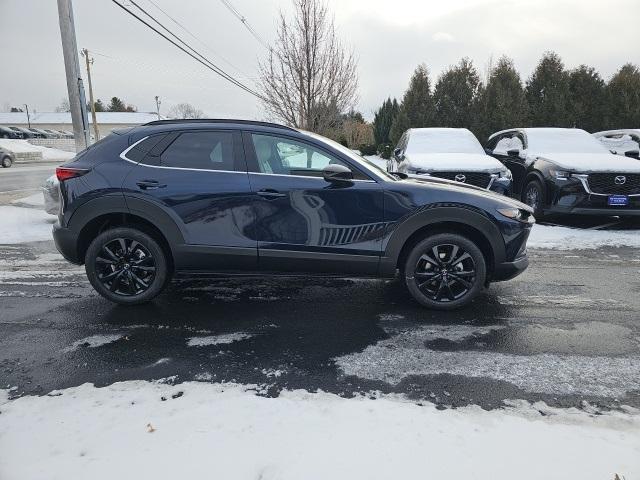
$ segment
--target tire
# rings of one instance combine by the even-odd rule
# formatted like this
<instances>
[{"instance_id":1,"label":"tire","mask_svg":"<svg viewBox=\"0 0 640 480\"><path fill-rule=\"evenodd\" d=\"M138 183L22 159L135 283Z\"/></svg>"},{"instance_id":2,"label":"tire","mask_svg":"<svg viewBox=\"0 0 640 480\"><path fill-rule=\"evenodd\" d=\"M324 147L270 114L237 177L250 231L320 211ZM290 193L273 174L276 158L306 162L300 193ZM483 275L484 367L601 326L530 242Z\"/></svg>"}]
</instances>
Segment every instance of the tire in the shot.
<instances>
[{"instance_id":1,"label":"tire","mask_svg":"<svg viewBox=\"0 0 640 480\"><path fill-rule=\"evenodd\" d=\"M9 156L4 156L6 157L3 157L0 163L1 164L3 168L7 168L11 167L13 162Z\"/></svg>"},{"instance_id":2,"label":"tire","mask_svg":"<svg viewBox=\"0 0 640 480\"><path fill-rule=\"evenodd\" d=\"M544 200L544 188L540 181L535 179L528 182L522 192L522 202L528 205L534 209L534 215L537 219L541 219L545 215L543 214Z\"/></svg>"},{"instance_id":3,"label":"tire","mask_svg":"<svg viewBox=\"0 0 640 480\"><path fill-rule=\"evenodd\" d=\"M162 248L151 236L137 229L128 227L120 227L105 231L96 237L91 243L85 255L85 268L89 281L97 292L105 298L115 303L126 305L133 305L147 303L160 294L170 280L167 258Z\"/></svg>"},{"instance_id":4,"label":"tire","mask_svg":"<svg viewBox=\"0 0 640 480\"><path fill-rule=\"evenodd\" d=\"M441 233L426 238L413 247L406 259L403 266L403 273L405 284L414 299L427 308L439 310L452 310L466 306L483 290L486 280L486 263L483 253L475 243L463 236L452 233Z\"/></svg>"}]
</instances>

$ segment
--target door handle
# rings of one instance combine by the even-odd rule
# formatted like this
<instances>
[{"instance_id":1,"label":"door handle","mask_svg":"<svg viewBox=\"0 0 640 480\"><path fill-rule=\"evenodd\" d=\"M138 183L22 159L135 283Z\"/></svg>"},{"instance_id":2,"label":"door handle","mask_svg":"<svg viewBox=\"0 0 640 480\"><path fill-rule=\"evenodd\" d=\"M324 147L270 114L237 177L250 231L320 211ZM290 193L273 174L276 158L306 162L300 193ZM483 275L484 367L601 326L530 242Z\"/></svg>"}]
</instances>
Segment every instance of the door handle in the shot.
<instances>
[{"instance_id":1,"label":"door handle","mask_svg":"<svg viewBox=\"0 0 640 480\"><path fill-rule=\"evenodd\" d=\"M285 197L287 194L276 191L278 190L270 189L262 189L258 191L257 190L257 194L263 197L268 198L276 198Z\"/></svg>"},{"instance_id":2,"label":"door handle","mask_svg":"<svg viewBox=\"0 0 640 480\"><path fill-rule=\"evenodd\" d=\"M156 180L141 180L143 181L136 182L137 186L142 190L151 189L163 188L167 186L166 184L161 184Z\"/></svg>"}]
</instances>

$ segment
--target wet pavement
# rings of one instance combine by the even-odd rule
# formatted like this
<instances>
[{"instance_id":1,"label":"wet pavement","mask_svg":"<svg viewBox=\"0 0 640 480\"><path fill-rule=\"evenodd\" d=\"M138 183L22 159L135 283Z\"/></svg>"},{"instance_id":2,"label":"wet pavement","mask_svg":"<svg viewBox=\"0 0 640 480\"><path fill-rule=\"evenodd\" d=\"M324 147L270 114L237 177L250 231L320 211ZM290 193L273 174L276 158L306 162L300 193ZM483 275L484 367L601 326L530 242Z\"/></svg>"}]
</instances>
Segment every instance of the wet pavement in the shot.
<instances>
[{"instance_id":1,"label":"wet pavement","mask_svg":"<svg viewBox=\"0 0 640 480\"><path fill-rule=\"evenodd\" d=\"M447 407L475 403L487 408L500 407L506 399L542 400L553 406L617 408L623 404L640 408L640 253L637 249L615 248L581 251L531 251L531 267L514 281L494 285L467 309L449 313L427 311L416 304L397 281L322 279L272 279L248 278L176 281L152 304L136 307L117 307L96 295L87 283L83 269L66 263L48 242L0 246L0 388L13 388L12 395L39 394L88 382L103 386L120 380L169 378L175 383L188 380L258 384L263 395L276 395L282 389L322 390L349 396L359 392L396 392Z\"/></svg>"}]
</instances>

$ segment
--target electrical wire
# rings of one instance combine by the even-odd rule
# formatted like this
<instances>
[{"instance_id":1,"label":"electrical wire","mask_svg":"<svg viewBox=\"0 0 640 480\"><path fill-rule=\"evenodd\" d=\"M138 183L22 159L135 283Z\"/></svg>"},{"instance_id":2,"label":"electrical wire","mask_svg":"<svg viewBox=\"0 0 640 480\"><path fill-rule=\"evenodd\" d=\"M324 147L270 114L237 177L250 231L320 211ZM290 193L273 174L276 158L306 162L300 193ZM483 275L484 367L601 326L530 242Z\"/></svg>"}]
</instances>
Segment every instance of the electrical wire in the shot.
<instances>
[{"instance_id":1,"label":"electrical wire","mask_svg":"<svg viewBox=\"0 0 640 480\"><path fill-rule=\"evenodd\" d=\"M243 15L231 4L229 0L221 0L221 1L233 15L237 17L240 21L256 40L264 46L267 50L271 50L269 44L265 41L262 38L249 23L244 15Z\"/></svg>"}]
</instances>

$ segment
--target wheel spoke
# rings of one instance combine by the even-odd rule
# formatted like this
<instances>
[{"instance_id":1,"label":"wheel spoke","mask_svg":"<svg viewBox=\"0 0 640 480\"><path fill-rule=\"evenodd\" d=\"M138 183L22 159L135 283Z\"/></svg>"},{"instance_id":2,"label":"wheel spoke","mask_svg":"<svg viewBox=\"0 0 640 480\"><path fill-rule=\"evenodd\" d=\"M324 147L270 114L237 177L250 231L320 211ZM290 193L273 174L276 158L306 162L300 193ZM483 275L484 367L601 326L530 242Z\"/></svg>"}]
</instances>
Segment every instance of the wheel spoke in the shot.
<instances>
[{"instance_id":1,"label":"wheel spoke","mask_svg":"<svg viewBox=\"0 0 640 480\"><path fill-rule=\"evenodd\" d=\"M120 283L124 270L120 271L119 271L117 275L115 277L109 288L111 292L115 292L115 291Z\"/></svg>"},{"instance_id":2,"label":"wheel spoke","mask_svg":"<svg viewBox=\"0 0 640 480\"><path fill-rule=\"evenodd\" d=\"M471 258L470 254L466 252L464 252L453 264L452 262L452 266L455 266L459 264L463 261L469 258Z\"/></svg>"},{"instance_id":3,"label":"wheel spoke","mask_svg":"<svg viewBox=\"0 0 640 480\"><path fill-rule=\"evenodd\" d=\"M106 246L103 246L102 250L107 253L108 256L113 260L117 262L119 259L117 255L111 250L110 250L108 246L104 245Z\"/></svg>"},{"instance_id":4,"label":"wheel spoke","mask_svg":"<svg viewBox=\"0 0 640 480\"><path fill-rule=\"evenodd\" d=\"M127 253L129 254L133 254L133 253L138 246L139 245L140 245L138 241L132 240L128 250Z\"/></svg>"},{"instance_id":5,"label":"wheel spoke","mask_svg":"<svg viewBox=\"0 0 640 480\"><path fill-rule=\"evenodd\" d=\"M136 266L140 266L143 264L153 260L153 257L150 255L148 255L142 258L142 259L131 262L132 265Z\"/></svg>"},{"instance_id":6,"label":"wheel spoke","mask_svg":"<svg viewBox=\"0 0 640 480\"><path fill-rule=\"evenodd\" d=\"M451 285L449 281L447 280L445 280L447 293L447 298L448 296L449 300L455 300L455 296L451 288Z\"/></svg>"},{"instance_id":7,"label":"wheel spoke","mask_svg":"<svg viewBox=\"0 0 640 480\"><path fill-rule=\"evenodd\" d=\"M434 295L433 299L437 301L438 301L439 298L443 289L445 283L444 279L441 279L437 290Z\"/></svg>"},{"instance_id":8,"label":"wheel spoke","mask_svg":"<svg viewBox=\"0 0 640 480\"><path fill-rule=\"evenodd\" d=\"M414 277L419 278L425 278L429 279L434 277L438 275L440 273L436 271L425 271L423 272L416 272L414 273Z\"/></svg>"},{"instance_id":9,"label":"wheel spoke","mask_svg":"<svg viewBox=\"0 0 640 480\"><path fill-rule=\"evenodd\" d=\"M134 282L146 289L150 286L149 285L135 274L134 273L130 271L129 275L130 275Z\"/></svg>"},{"instance_id":10,"label":"wheel spoke","mask_svg":"<svg viewBox=\"0 0 640 480\"><path fill-rule=\"evenodd\" d=\"M156 268L153 266L147 266L131 265L131 268L134 269L146 272L155 272Z\"/></svg>"},{"instance_id":11,"label":"wheel spoke","mask_svg":"<svg viewBox=\"0 0 640 480\"><path fill-rule=\"evenodd\" d=\"M472 283L460 277L456 274L451 273L450 276L454 281L459 283L463 285L466 289L471 289L472 287Z\"/></svg>"},{"instance_id":12,"label":"wheel spoke","mask_svg":"<svg viewBox=\"0 0 640 480\"><path fill-rule=\"evenodd\" d=\"M448 262L446 263L451 264L455 261L458 254L459 248L457 245L453 245L452 251Z\"/></svg>"},{"instance_id":13,"label":"wheel spoke","mask_svg":"<svg viewBox=\"0 0 640 480\"><path fill-rule=\"evenodd\" d=\"M451 272L451 274L459 277L470 277L475 276L475 270L472 270L468 271L455 271Z\"/></svg>"},{"instance_id":14,"label":"wheel spoke","mask_svg":"<svg viewBox=\"0 0 640 480\"><path fill-rule=\"evenodd\" d=\"M117 263L116 261L103 258L104 257L97 257L96 259L96 263L100 263L104 264L113 265Z\"/></svg>"},{"instance_id":15,"label":"wheel spoke","mask_svg":"<svg viewBox=\"0 0 640 480\"><path fill-rule=\"evenodd\" d=\"M115 278L117 275L122 274L123 270L121 269L120 269L103 276L99 276L99 279L103 282L107 282Z\"/></svg>"},{"instance_id":16,"label":"wheel spoke","mask_svg":"<svg viewBox=\"0 0 640 480\"><path fill-rule=\"evenodd\" d=\"M121 238L116 239L119 243L121 250L121 255L124 256L127 252L126 242L125 239Z\"/></svg>"},{"instance_id":17,"label":"wheel spoke","mask_svg":"<svg viewBox=\"0 0 640 480\"><path fill-rule=\"evenodd\" d=\"M423 282L419 283L417 283L418 288L422 291L424 287L437 281L440 279L441 279L441 274L437 274L437 275Z\"/></svg>"},{"instance_id":18,"label":"wheel spoke","mask_svg":"<svg viewBox=\"0 0 640 480\"><path fill-rule=\"evenodd\" d=\"M440 257L439 252L439 245L437 245L432 248L432 251L437 262L437 265L441 266L443 263Z\"/></svg>"},{"instance_id":19,"label":"wheel spoke","mask_svg":"<svg viewBox=\"0 0 640 480\"><path fill-rule=\"evenodd\" d=\"M419 260L423 260L428 263L434 266L438 266L441 264L440 263L432 258L427 254L426 253L422 255Z\"/></svg>"}]
</instances>

